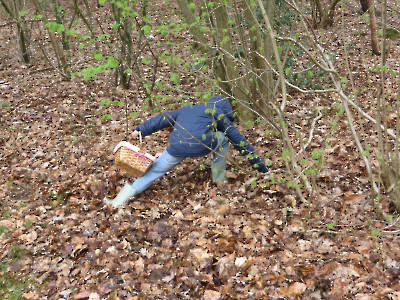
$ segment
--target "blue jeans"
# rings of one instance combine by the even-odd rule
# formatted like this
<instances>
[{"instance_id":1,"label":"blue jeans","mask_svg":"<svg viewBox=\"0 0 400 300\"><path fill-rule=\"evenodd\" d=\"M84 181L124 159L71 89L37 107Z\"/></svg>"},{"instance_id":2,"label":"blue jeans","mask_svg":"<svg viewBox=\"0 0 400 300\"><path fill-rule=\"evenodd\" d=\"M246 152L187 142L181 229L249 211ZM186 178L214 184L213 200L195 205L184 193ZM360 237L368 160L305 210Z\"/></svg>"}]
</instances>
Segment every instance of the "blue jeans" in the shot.
<instances>
[{"instance_id":1,"label":"blue jeans","mask_svg":"<svg viewBox=\"0 0 400 300\"><path fill-rule=\"evenodd\" d=\"M151 184L154 181L160 177L165 174L178 164L186 158L181 157L177 157L170 155L165 149L159 158L158 157L154 163L142 176L135 180L132 186L136 191L136 195L140 193L147 189Z\"/></svg>"},{"instance_id":2,"label":"blue jeans","mask_svg":"<svg viewBox=\"0 0 400 300\"><path fill-rule=\"evenodd\" d=\"M135 180L131 187L135 189L135 195L139 194L145 190L157 179L168 172L174 167L180 163L186 158L182 157L177 157L170 155L165 149L159 158L158 157L154 163L142 176ZM215 182L222 180L225 180L226 164L226 158L228 151L229 143L222 132L217 132L216 136L218 140L217 146L213 149L212 172L212 181Z\"/></svg>"}]
</instances>

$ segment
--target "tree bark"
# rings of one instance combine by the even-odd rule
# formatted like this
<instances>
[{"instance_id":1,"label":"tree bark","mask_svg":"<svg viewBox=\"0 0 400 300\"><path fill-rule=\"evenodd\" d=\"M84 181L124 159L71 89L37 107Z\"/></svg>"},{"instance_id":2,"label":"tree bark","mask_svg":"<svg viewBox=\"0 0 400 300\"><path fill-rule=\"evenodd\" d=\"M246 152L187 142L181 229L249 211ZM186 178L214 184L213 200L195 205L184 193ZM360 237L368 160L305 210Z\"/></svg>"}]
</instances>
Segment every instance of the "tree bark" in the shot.
<instances>
[{"instance_id":1,"label":"tree bark","mask_svg":"<svg viewBox=\"0 0 400 300\"><path fill-rule=\"evenodd\" d=\"M254 28L254 30L250 30L250 39L251 41L249 54L251 62L253 74L252 78L253 84L253 92L252 97L254 102L258 106L265 117L272 117L272 107L269 102L272 101L273 79L271 68L266 61L272 61L272 51L270 45L271 45L269 36L262 38L262 33L255 18L256 14L255 9L251 7L249 1L245 1L244 6L244 16L249 25L249 28ZM268 9L269 18L272 19L274 10L273 6L268 5L269 11ZM269 2L274 4L274 0Z\"/></svg>"},{"instance_id":2,"label":"tree bark","mask_svg":"<svg viewBox=\"0 0 400 300\"><path fill-rule=\"evenodd\" d=\"M376 18L374 4L374 0L367 0L368 2L368 7L370 18L370 24L371 42L372 52L376 55L380 55L379 46L378 44L377 33Z\"/></svg>"},{"instance_id":3,"label":"tree bark","mask_svg":"<svg viewBox=\"0 0 400 300\"><path fill-rule=\"evenodd\" d=\"M369 9L368 0L360 0L361 10L364 12L362 13L366 13L368 10Z\"/></svg>"},{"instance_id":4,"label":"tree bark","mask_svg":"<svg viewBox=\"0 0 400 300\"><path fill-rule=\"evenodd\" d=\"M53 45L57 60L58 60L61 75L65 78L69 80L70 80L70 73L67 66L67 61L64 54L62 46L61 47L60 42L55 35L49 28L48 30L49 36L51 41ZM50 21L46 18L42 9L38 1L39 0L32 0L38 13L42 15L43 16L43 20L46 24Z\"/></svg>"},{"instance_id":5,"label":"tree bark","mask_svg":"<svg viewBox=\"0 0 400 300\"><path fill-rule=\"evenodd\" d=\"M14 3L8 3L4 0L0 0L0 4L2 5L9 17L15 20L17 25L17 35L20 47L21 53L24 63L29 64L30 62L30 55L29 46L30 42L29 40L30 36L28 27L26 26L26 22L24 18L20 15L22 8L22 4L20 1L14 0Z\"/></svg>"}]
</instances>

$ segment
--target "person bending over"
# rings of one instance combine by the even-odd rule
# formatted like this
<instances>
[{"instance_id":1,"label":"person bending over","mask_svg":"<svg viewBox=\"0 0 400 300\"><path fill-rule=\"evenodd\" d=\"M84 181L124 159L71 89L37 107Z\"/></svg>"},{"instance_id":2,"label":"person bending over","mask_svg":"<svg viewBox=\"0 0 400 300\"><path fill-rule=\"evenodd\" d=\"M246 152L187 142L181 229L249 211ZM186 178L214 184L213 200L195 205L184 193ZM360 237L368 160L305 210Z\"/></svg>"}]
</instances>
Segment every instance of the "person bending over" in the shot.
<instances>
[{"instance_id":1,"label":"person bending over","mask_svg":"<svg viewBox=\"0 0 400 300\"><path fill-rule=\"evenodd\" d=\"M247 140L233 124L234 116L231 104L224 96L216 96L209 99L208 103L196 105L188 105L178 110L166 112L158 115L150 119L136 127L132 134L134 138L138 137L139 133L144 137L164 128L174 127L170 134L168 146L145 173L134 181L133 184L126 183L114 199L105 198L106 202L116 207L127 202L130 198L135 196L147 189L154 181L169 171L178 164L182 162L185 158L203 156L213 152L212 165L212 181L216 183L222 182L226 180L226 160L230 143L243 155L247 157L252 166L260 172L264 173L268 172L265 162Z\"/></svg>"}]
</instances>

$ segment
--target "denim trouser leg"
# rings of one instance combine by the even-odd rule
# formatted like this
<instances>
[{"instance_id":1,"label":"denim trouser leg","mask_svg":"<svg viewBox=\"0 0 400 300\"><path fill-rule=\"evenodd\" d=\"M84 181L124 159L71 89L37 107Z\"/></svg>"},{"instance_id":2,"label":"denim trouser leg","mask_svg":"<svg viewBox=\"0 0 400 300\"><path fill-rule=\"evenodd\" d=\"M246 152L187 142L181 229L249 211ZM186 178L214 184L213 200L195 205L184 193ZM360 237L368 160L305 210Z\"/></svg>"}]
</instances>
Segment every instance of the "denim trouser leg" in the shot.
<instances>
[{"instance_id":1,"label":"denim trouser leg","mask_svg":"<svg viewBox=\"0 0 400 300\"><path fill-rule=\"evenodd\" d=\"M228 153L229 147L229 142L228 140L222 132L217 132L216 135L217 140L218 138L218 143L214 150L213 151L213 157L211 169L212 173L212 180L213 182L217 182L226 180L226 158Z\"/></svg>"},{"instance_id":2,"label":"denim trouser leg","mask_svg":"<svg viewBox=\"0 0 400 300\"><path fill-rule=\"evenodd\" d=\"M171 155L165 150L164 150L160 157L158 157L154 163L142 176L135 180L132 186L137 192L136 195L142 192L150 186L152 182L153 182L160 177L169 171L175 166L184 160L186 158L180 157L175 157Z\"/></svg>"}]
</instances>

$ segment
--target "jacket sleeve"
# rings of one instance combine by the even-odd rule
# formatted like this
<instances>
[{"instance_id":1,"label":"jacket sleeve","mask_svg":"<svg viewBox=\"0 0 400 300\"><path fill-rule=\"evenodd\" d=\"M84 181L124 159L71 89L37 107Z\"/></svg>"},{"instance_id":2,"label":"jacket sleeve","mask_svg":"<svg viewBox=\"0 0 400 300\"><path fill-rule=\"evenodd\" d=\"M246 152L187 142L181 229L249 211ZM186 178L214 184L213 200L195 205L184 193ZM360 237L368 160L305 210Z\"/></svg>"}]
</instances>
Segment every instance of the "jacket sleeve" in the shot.
<instances>
[{"instance_id":1,"label":"jacket sleeve","mask_svg":"<svg viewBox=\"0 0 400 300\"><path fill-rule=\"evenodd\" d=\"M237 150L244 156L248 159L252 166L254 168L259 171L264 173L268 172L268 168L266 166L264 161L258 153L254 148L248 141L232 123L228 118L224 117L217 122L218 127L217 128L224 133L231 142L236 150Z\"/></svg>"},{"instance_id":2,"label":"jacket sleeve","mask_svg":"<svg viewBox=\"0 0 400 300\"><path fill-rule=\"evenodd\" d=\"M174 126L176 119L178 115L178 111L169 111L171 112L166 112L149 119L135 128L134 130L140 131L143 137L150 135L155 132L164 128Z\"/></svg>"}]
</instances>

